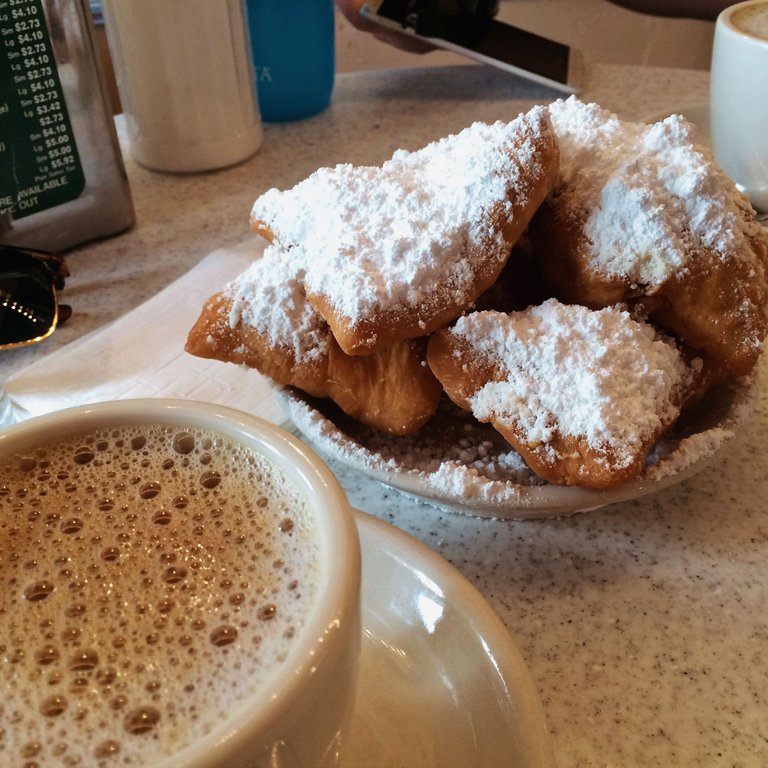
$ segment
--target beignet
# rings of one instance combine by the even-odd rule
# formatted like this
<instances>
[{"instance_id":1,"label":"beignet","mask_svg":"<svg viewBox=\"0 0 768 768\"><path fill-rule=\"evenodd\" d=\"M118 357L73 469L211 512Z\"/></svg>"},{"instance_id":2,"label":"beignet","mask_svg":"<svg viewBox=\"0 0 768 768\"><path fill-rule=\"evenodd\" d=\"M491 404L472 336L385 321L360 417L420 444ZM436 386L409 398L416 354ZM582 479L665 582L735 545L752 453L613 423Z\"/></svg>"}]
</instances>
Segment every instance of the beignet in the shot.
<instances>
[{"instance_id":1,"label":"beignet","mask_svg":"<svg viewBox=\"0 0 768 768\"><path fill-rule=\"evenodd\" d=\"M652 328L631 318L627 311L616 308L595 310L550 299L536 307L508 314L492 311L471 313L459 319L453 327L436 332L429 341L427 361L450 398L481 421L491 423L520 454L534 472L551 483L596 488L610 488L640 473L651 447L677 417L693 374L674 345L658 337Z\"/></svg>"},{"instance_id":2,"label":"beignet","mask_svg":"<svg viewBox=\"0 0 768 768\"><path fill-rule=\"evenodd\" d=\"M382 167L357 167L347 164L320 169L288 191L270 190L256 200L251 213L252 228L286 248L300 252L305 268L304 283L308 301L329 324L341 348L350 355L370 354L404 339L422 336L454 320L494 283L515 244L556 179L559 166L557 146L546 107L538 107L508 123L474 124L459 133L440 140L412 153L400 149Z\"/></svg>"},{"instance_id":3,"label":"beignet","mask_svg":"<svg viewBox=\"0 0 768 768\"><path fill-rule=\"evenodd\" d=\"M268 246L246 271L208 301L187 337L186 350L193 355L246 365L259 371L278 384L297 387L314 396L331 398L349 415L363 423L391 434L408 434L418 429L436 410L442 389L425 363L425 340L404 341L370 356L351 358L340 349L326 323L306 301L302 283L302 270L297 260L277 246Z\"/></svg>"}]
</instances>

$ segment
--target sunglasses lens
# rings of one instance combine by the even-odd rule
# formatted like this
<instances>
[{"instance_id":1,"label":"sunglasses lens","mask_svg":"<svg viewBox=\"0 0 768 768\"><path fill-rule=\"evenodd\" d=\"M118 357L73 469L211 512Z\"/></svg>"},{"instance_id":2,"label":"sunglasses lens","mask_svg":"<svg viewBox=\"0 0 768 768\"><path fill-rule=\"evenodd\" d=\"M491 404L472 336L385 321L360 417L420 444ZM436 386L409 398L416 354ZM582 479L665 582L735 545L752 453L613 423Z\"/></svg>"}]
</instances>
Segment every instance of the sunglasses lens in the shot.
<instances>
[{"instance_id":1,"label":"sunglasses lens","mask_svg":"<svg viewBox=\"0 0 768 768\"><path fill-rule=\"evenodd\" d=\"M51 270L45 263L21 254L9 253L7 250L0 255L0 346L20 344L43 338L52 332L55 326L57 317L57 299L54 287L54 275Z\"/></svg>"}]
</instances>

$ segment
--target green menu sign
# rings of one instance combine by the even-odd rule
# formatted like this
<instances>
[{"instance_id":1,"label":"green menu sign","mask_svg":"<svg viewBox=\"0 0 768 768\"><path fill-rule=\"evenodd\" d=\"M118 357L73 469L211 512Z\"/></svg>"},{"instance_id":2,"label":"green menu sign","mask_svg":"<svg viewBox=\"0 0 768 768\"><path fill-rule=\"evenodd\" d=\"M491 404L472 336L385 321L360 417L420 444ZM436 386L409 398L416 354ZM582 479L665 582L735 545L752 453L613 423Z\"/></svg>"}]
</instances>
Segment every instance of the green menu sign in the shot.
<instances>
[{"instance_id":1,"label":"green menu sign","mask_svg":"<svg viewBox=\"0 0 768 768\"><path fill-rule=\"evenodd\" d=\"M67 202L78 197L84 189L85 180L65 100L41 0L0 0L0 215L18 219Z\"/></svg>"}]
</instances>

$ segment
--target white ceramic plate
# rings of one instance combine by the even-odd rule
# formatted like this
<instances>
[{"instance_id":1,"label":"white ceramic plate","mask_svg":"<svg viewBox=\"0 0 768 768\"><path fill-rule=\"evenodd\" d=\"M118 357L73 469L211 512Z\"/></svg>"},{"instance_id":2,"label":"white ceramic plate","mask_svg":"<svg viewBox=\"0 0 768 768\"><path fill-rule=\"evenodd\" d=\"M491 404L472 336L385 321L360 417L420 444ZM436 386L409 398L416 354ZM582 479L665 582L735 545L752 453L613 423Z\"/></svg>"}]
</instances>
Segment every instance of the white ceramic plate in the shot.
<instances>
[{"instance_id":1,"label":"white ceramic plate","mask_svg":"<svg viewBox=\"0 0 768 768\"><path fill-rule=\"evenodd\" d=\"M511 519L558 517L649 494L689 477L716 460L754 408L758 390L757 373L712 392L695 412L677 424L677 432L658 444L641 476L614 489L600 491L550 485L536 478L497 432L448 404L415 435L405 438L393 438L363 427L344 415L329 401L312 399L297 390L280 389L276 392L287 416L301 434L321 452L377 480L440 507L481 516Z\"/></svg>"},{"instance_id":2,"label":"white ceramic plate","mask_svg":"<svg viewBox=\"0 0 768 768\"><path fill-rule=\"evenodd\" d=\"M519 768L554 768L552 748L538 695L524 663L506 628L477 590L449 564L424 545L392 526L363 513L356 513L362 548L362 600L363 638L360 682L348 747L341 768L466 768L470 766L515 766Z\"/></svg>"}]
</instances>

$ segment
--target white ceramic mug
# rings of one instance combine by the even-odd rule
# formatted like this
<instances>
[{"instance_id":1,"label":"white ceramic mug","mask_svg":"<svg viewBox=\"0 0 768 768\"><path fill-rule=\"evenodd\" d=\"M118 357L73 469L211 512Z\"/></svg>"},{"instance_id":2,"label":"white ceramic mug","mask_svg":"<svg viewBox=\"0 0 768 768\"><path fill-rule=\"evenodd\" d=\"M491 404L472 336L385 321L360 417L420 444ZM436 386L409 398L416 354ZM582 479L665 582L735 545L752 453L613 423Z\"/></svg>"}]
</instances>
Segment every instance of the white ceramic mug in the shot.
<instances>
[{"instance_id":1,"label":"white ceramic mug","mask_svg":"<svg viewBox=\"0 0 768 768\"><path fill-rule=\"evenodd\" d=\"M83 406L37 417L0 432L0 536L5 565L0 566L5 607L14 602L12 632L7 626L4 644L19 635L18 647L4 649L19 662L6 672L6 695L21 696L21 688L45 689L32 697L54 694L70 707L99 708L95 737L76 733L80 722L75 716L67 728L67 738L56 744L45 744L48 735L64 728L60 712L46 712L49 721L41 723L38 739L7 708L0 712L5 737L0 745L0 764L20 764L34 758L40 764L54 764L51 756L58 748L71 758L72 742L85 745L78 766L103 763L94 760L94 738L101 750L127 751L129 738L149 738L138 734L109 742L108 733L126 727L112 708L121 688L113 687L137 674L131 642L143 643L144 633L135 631L134 603L145 603L144 609L162 611L160 593L152 586L153 554L148 567L139 552L167 553L178 577L182 568L198 570L168 592L176 602L176 614L168 607L169 632L153 642L177 649L174 626L192 623L196 604L209 600L206 584L219 581L225 558L242 563L229 546L216 549L218 556L199 554L214 546L213 520L225 544L240 536L240 547L252 528L241 519L262 519L284 513L282 488L289 488L289 511L299 522L286 527L284 518L264 547L271 561L265 565L269 582L273 578L271 568L279 566L281 574L290 572L292 593L262 584L263 594L274 595L275 611L283 611L283 596L290 595L290 606L301 605L290 634L281 629L281 637L290 637L284 657L266 664L266 673L239 700L228 686L223 697L224 715L201 735L201 722L197 717L178 718L174 727L183 735L167 736L177 746L139 762L156 768L306 768L336 766L356 693L357 666L361 639L360 598L360 548L353 514L342 490L328 468L302 443L265 420L210 404L171 400L129 400ZM110 508L110 493L104 492L103 479L112 477L117 465L131 476L137 470L127 468L131 461L147 467L158 495L147 494L148 503L157 505L163 492L171 498L171 483L189 474L202 479L201 470L220 469L220 485L198 486L185 493L187 507L161 503L170 517L179 514L173 522L151 519L148 506L120 503L116 493ZM245 594L236 612L221 600L244 644L257 642L258 653L267 651L270 630L255 620L256 598L261 593L251 584L239 584ZM254 505L237 503L222 476L230 476L231 457L243 465L243 454L229 452L224 443L245 448L250 480L241 486ZM212 669L198 659L208 659L210 648L195 655L187 655L187 640L183 649L168 651L184 672L167 673L169 685L195 663L202 667L202 678ZM120 595L130 572L150 574L137 599L119 598L113 619L112 595ZM50 638L38 627L40 615L33 614L34 631L25 634L23 613L40 609L54 611ZM109 515L122 534L94 536L100 515ZM136 479L121 484L119 493L145 495L142 469ZM290 562L306 551L315 552L311 577ZM208 675L216 680L245 677L245 664L227 673L225 665ZM98 605L110 622L105 639L92 629ZM93 664L79 664L70 675L63 663L75 649L86 661L90 652ZM89 625L68 625L72 601L89 618ZM95 600L90 592L74 600L70 589L85 589L88 581L104 586ZM110 663L109 653L114 636L125 634L130 640ZM195 450L187 446L175 451L178 435L197 434ZM57 640L82 626L82 645ZM268 516L259 494L280 499ZM16 559L26 564L13 574L10 554L16 546ZM141 658L160 669L160 680L169 662ZM31 719L45 720L37 706L28 707ZM164 739L162 716L151 738ZM263 477L278 478L288 484L277 489ZM165 450L161 471L152 455ZM12 479L17 465L24 474L23 483ZM202 511L203 496L218 508ZM69 501L54 504L51 497L63 493ZM216 665L240 656L216 656ZM198 644L207 644L211 621ZM74 457L65 461L54 452L65 445L64 457ZM73 445L83 445L84 456L71 451ZM285 550L280 541L283 536L293 537ZM161 425L159 438L147 425ZM234 641L225 653L239 653ZM182 603L182 591L187 586L188 603ZM42 572L54 562L53 575ZM296 595L304 589L306 605ZM33 677L23 677L26 663ZM126 656L132 664L119 666ZM84 692L71 693L80 684ZM157 703L168 714L167 704Z\"/></svg>"},{"instance_id":2,"label":"white ceramic mug","mask_svg":"<svg viewBox=\"0 0 768 768\"><path fill-rule=\"evenodd\" d=\"M720 14L716 23L712 60L710 102L710 126L713 150L717 161L749 197L754 208L761 213L768 213L768 0L749 0L729 7Z\"/></svg>"}]
</instances>

